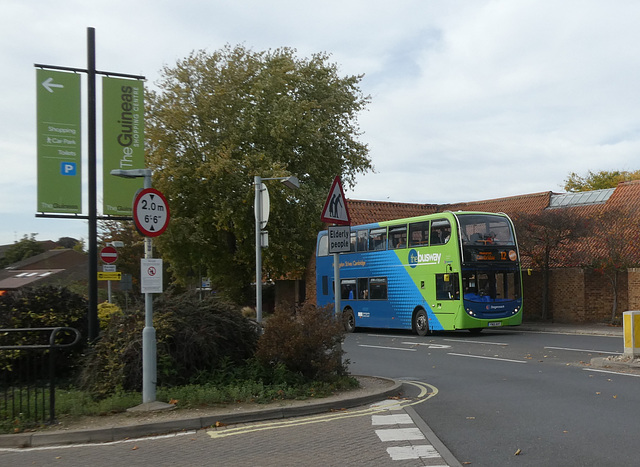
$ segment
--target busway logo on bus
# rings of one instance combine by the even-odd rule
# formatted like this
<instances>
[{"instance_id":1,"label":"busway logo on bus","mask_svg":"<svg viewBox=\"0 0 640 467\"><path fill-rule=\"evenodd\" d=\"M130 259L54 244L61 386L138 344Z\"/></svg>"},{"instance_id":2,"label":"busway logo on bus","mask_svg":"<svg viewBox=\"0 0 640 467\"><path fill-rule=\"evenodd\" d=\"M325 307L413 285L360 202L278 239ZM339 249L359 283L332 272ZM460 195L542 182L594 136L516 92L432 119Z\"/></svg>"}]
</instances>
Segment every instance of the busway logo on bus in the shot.
<instances>
[{"instance_id":1,"label":"busway logo on bus","mask_svg":"<svg viewBox=\"0 0 640 467\"><path fill-rule=\"evenodd\" d=\"M420 253L414 249L411 249L408 254L408 262L411 267L415 267L419 264L438 264L440 261L441 253L426 253L424 254Z\"/></svg>"}]
</instances>

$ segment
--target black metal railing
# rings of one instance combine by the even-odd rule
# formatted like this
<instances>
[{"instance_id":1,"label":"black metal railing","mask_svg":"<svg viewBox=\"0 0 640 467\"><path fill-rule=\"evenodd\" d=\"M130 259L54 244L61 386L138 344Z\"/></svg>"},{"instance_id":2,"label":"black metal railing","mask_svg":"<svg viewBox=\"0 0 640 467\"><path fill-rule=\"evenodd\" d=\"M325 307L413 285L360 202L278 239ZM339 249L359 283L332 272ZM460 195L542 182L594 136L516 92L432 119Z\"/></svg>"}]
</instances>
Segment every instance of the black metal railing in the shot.
<instances>
[{"instance_id":1,"label":"black metal railing","mask_svg":"<svg viewBox=\"0 0 640 467\"><path fill-rule=\"evenodd\" d=\"M43 423L48 424L55 423L56 358L59 350L74 346L80 341L81 335L77 329L68 327L44 327L35 328L0 329L0 422L14 423L22 428Z\"/></svg>"}]
</instances>

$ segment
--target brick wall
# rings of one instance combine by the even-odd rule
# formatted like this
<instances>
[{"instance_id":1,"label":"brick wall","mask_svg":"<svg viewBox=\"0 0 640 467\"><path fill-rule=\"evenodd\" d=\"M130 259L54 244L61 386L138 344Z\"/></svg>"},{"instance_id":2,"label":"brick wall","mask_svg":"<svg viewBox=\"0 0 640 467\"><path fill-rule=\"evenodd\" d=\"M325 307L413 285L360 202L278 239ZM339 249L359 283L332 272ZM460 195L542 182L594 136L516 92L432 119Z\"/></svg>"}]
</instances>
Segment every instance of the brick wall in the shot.
<instances>
[{"instance_id":1,"label":"brick wall","mask_svg":"<svg viewBox=\"0 0 640 467\"><path fill-rule=\"evenodd\" d=\"M627 309L622 311L633 310L640 310L640 268L633 268L628 270L627 285Z\"/></svg>"}]
</instances>

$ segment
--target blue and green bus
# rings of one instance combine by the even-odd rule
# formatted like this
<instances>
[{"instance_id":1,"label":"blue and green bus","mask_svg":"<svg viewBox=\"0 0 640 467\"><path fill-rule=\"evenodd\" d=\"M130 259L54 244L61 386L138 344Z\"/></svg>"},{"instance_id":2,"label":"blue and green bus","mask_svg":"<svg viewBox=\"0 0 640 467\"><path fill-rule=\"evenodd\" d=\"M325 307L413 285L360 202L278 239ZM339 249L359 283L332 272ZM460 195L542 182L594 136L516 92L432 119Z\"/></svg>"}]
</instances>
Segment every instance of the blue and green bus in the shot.
<instances>
[{"instance_id":1,"label":"blue and green bus","mask_svg":"<svg viewBox=\"0 0 640 467\"><path fill-rule=\"evenodd\" d=\"M459 211L433 214L351 227L350 251L339 255L329 254L328 234L325 230L318 234L316 253L316 295L318 307L335 303L334 257L338 256L340 264L340 300L345 329L350 333L358 327L398 329L410 329L422 337L433 331L466 329L476 333L486 328L519 325L522 321L522 284L519 254L514 227L509 217L503 213L463 212Z\"/></svg>"}]
</instances>

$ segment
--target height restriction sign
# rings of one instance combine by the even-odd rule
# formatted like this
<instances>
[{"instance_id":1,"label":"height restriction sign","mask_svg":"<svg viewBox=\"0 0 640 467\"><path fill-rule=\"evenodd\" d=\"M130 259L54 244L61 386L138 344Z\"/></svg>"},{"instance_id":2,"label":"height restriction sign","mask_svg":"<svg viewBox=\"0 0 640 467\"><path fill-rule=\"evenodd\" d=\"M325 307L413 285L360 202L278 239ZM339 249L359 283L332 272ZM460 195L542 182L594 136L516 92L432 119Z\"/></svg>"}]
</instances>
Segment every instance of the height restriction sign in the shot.
<instances>
[{"instance_id":1,"label":"height restriction sign","mask_svg":"<svg viewBox=\"0 0 640 467\"><path fill-rule=\"evenodd\" d=\"M136 195L133 206L133 215L135 224L138 229L144 236L151 237L156 237L163 233L167 228L170 216L168 203L165 197L158 190L151 188L147 188L142 190Z\"/></svg>"}]
</instances>

